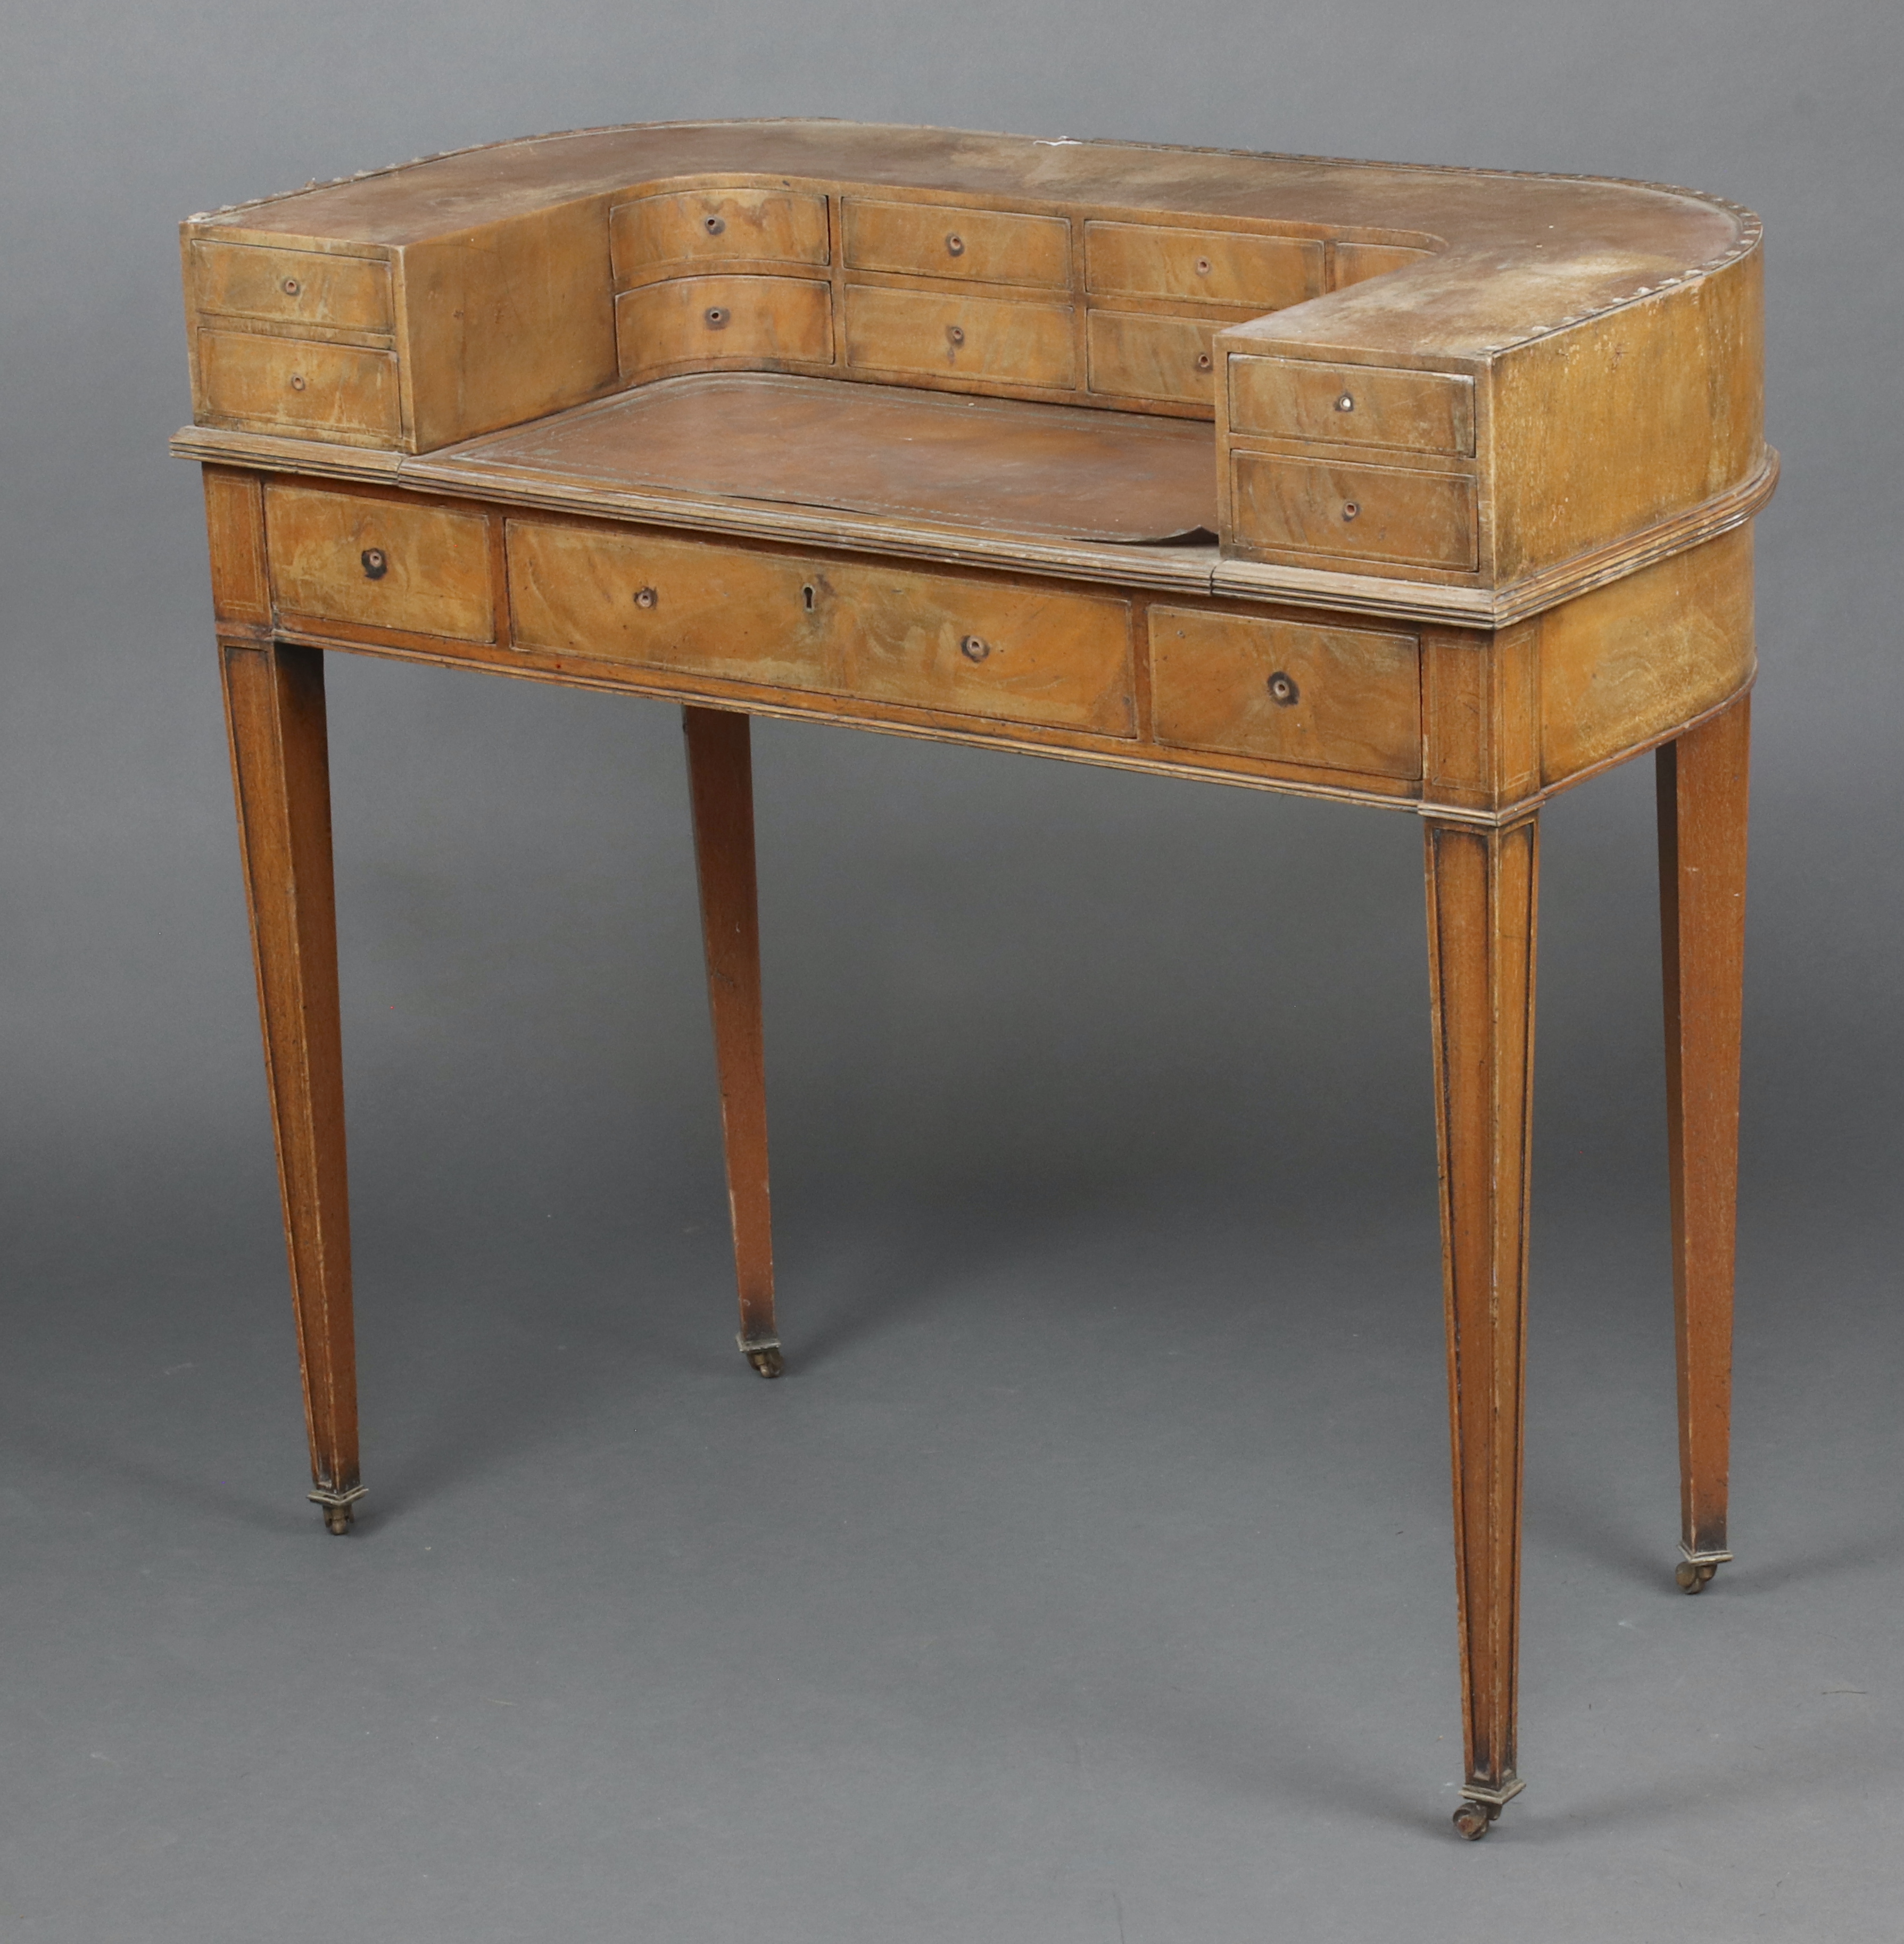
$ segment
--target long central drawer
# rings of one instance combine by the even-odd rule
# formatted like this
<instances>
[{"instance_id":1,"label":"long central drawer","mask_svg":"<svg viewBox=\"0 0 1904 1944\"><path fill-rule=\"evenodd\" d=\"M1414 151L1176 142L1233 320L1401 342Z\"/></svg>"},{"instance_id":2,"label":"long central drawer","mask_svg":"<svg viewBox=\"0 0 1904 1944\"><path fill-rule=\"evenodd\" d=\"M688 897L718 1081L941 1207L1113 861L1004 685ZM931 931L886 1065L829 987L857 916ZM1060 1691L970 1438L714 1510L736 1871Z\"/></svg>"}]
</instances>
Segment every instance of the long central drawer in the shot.
<instances>
[{"instance_id":1,"label":"long central drawer","mask_svg":"<svg viewBox=\"0 0 1904 1944\"><path fill-rule=\"evenodd\" d=\"M507 580L517 647L999 719L1129 737L1135 733L1130 606L1125 600L657 537L641 531L513 518L507 526Z\"/></svg>"}]
</instances>

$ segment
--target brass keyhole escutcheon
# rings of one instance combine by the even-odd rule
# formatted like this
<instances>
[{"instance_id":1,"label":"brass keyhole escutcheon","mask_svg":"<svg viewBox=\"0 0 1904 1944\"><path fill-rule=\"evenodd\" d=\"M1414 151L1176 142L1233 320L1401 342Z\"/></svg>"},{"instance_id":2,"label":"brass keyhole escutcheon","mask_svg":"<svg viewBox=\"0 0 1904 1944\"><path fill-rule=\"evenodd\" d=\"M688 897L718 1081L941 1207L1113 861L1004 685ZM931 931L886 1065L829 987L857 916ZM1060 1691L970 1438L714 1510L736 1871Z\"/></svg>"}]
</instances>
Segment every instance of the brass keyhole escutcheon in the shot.
<instances>
[{"instance_id":1,"label":"brass keyhole escutcheon","mask_svg":"<svg viewBox=\"0 0 1904 1944\"><path fill-rule=\"evenodd\" d=\"M965 341L966 334L962 326L955 324L947 327L947 337L949 343L954 347L962 346Z\"/></svg>"},{"instance_id":2,"label":"brass keyhole escutcheon","mask_svg":"<svg viewBox=\"0 0 1904 1944\"><path fill-rule=\"evenodd\" d=\"M302 392L306 388L307 380L302 374L292 374L288 380L290 388L295 392Z\"/></svg>"},{"instance_id":3,"label":"brass keyhole escutcheon","mask_svg":"<svg viewBox=\"0 0 1904 1944\"><path fill-rule=\"evenodd\" d=\"M1358 502L1348 501L1343 503L1341 511L1341 517L1345 522L1352 521L1357 518L1361 509Z\"/></svg>"},{"instance_id":4,"label":"brass keyhole escutcheon","mask_svg":"<svg viewBox=\"0 0 1904 1944\"><path fill-rule=\"evenodd\" d=\"M1345 392L1335 401L1335 409L1339 413L1351 413L1354 408L1355 402L1352 395Z\"/></svg>"},{"instance_id":5,"label":"brass keyhole escutcheon","mask_svg":"<svg viewBox=\"0 0 1904 1944\"><path fill-rule=\"evenodd\" d=\"M364 549L359 556L365 578L374 581L384 578L388 571L389 561L385 549L373 547Z\"/></svg>"},{"instance_id":6,"label":"brass keyhole escutcheon","mask_svg":"<svg viewBox=\"0 0 1904 1944\"><path fill-rule=\"evenodd\" d=\"M634 604L642 610L652 610L657 607L658 601L658 590L652 586L645 586L636 591L633 597Z\"/></svg>"},{"instance_id":7,"label":"brass keyhole escutcheon","mask_svg":"<svg viewBox=\"0 0 1904 1944\"><path fill-rule=\"evenodd\" d=\"M1286 672L1279 671L1270 675L1267 685L1271 698L1280 706L1293 706L1299 699L1299 691L1297 684Z\"/></svg>"},{"instance_id":8,"label":"brass keyhole escutcheon","mask_svg":"<svg viewBox=\"0 0 1904 1944\"><path fill-rule=\"evenodd\" d=\"M282 280L281 288L287 296L295 297L299 294L301 287L298 279L294 277L287 277Z\"/></svg>"},{"instance_id":9,"label":"brass keyhole escutcheon","mask_svg":"<svg viewBox=\"0 0 1904 1944\"><path fill-rule=\"evenodd\" d=\"M945 245L948 254L955 257L960 256L964 253L966 245L962 237L955 232L947 234L945 241Z\"/></svg>"},{"instance_id":10,"label":"brass keyhole escutcheon","mask_svg":"<svg viewBox=\"0 0 1904 1944\"><path fill-rule=\"evenodd\" d=\"M704 219L704 227L707 233L711 236L718 236L723 233L726 226L723 219L717 215L710 215Z\"/></svg>"},{"instance_id":11,"label":"brass keyhole escutcheon","mask_svg":"<svg viewBox=\"0 0 1904 1944\"><path fill-rule=\"evenodd\" d=\"M961 654L968 660L975 663L984 660L991 653L991 645L983 638L969 634L962 638L960 646Z\"/></svg>"},{"instance_id":12,"label":"brass keyhole escutcheon","mask_svg":"<svg viewBox=\"0 0 1904 1944\"><path fill-rule=\"evenodd\" d=\"M726 307L716 306L708 308L704 313L704 320L707 328L716 330L724 329L728 324L731 313Z\"/></svg>"}]
</instances>

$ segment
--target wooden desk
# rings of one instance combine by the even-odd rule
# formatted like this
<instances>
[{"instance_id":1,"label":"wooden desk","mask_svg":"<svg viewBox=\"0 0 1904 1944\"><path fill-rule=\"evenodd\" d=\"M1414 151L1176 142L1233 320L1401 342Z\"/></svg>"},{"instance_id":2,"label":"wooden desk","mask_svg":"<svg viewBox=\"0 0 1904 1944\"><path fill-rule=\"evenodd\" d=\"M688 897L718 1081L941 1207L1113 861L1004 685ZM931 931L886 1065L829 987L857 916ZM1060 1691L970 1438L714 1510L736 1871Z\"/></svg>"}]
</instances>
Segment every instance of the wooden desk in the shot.
<instances>
[{"instance_id":1,"label":"wooden desk","mask_svg":"<svg viewBox=\"0 0 1904 1944\"><path fill-rule=\"evenodd\" d=\"M1467 1769L1457 1828L1478 1838L1520 1787L1514 1760L1522 1392L1539 808L1551 793L1647 750L1657 753L1685 1590L1697 1592L1727 1558L1726 1503L1749 687L1754 676L1750 523L1776 477L1761 429L1760 232L1748 212L1687 191L1622 183L791 121L590 131L439 156L189 219L182 231L196 414L174 449L204 463L214 595L318 1503L340 1533L360 1493L322 651L380 655L676 700L683 707L746 1357L764 1376L783 1368L773 1300L747 718L803 718L1412 811L1425 832Z\"/></svg>"}]
</instances>

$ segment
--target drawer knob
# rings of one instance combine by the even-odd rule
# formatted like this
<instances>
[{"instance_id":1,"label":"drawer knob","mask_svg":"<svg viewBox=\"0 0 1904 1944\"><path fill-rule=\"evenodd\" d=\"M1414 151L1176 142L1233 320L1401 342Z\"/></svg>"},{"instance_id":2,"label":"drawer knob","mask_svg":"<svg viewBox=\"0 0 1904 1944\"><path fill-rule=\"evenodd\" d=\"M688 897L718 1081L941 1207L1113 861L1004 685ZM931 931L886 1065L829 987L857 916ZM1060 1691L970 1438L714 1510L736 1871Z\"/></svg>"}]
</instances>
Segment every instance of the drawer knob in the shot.
<instances>
[{"instance_id":1,"label":"drawer knob","mask_svg":"<svg viewBox=\"0 0 1904 1944\"><path fill-rule=\"evenodd\" d=\"M1335 401L1335 409L1339 413L1348 413L1354 411L1355 401L1351 394L1345 392Z\"/></svg>"},{"instance_id":2,"label":"drawer knob","mask_svg":"<svg viewBox=\"0 0 1904 1944\"><path fill-rule=\"evenodd\" d=\"M365 577L372 581L381 580L388 572L389 563L387 551L380 548L373 547L364 549L359 556Z\"/></svg>"},{"instance_id":3,"label":"drawer knob","mask_svg":"<svg viewBox=\"0 0 1904 1944\"><path fill-rule=\"evenodd\" d=\"M1282 706L1292 706L1299 700L1299 691L1297 684L1286 672L1279 671L1270 675L1267 684L1268 691L1273 701Z\"/></svg>"},{"instance_id":4,"label":"drawer knob","mask_svg":"<svg viewBox=\"0 0 1904 1944\"><path fill-rule=\"evenodd\" d=\"M718 236L723 233L726 226L724 220L718 215L710 215L704 219L704 227L706 232L711 236Z\"/></svg>"},{"instance_id":5,"label":"drawer knob","mask_svg":"<svg viewBox=\"0 0 1904 1944\"><path fill-rule=\"evenodd\" d=\"M966 247L963 238L957 232L947 234L945 241L945 247L949 255L956 257L963 254Z\"/></svg>"},{"instance_id":6,"label":"drawer knob","mask_svg":"<svg viewBox=\"0 0 1904 1944\"><path fill-rule=\"evenodd\" d=\"M955 324L947 327L947 334L948 342L955 347L963 345L965 341L966 334L962 326Z\"/></svg>"},{"instance_id":7,"label":"drawer knob","mask_svg":"<svg viewBox=\"0 0 1904 1944\"><path fill-rule=\"evenodd\" d=\"M1194 268L1198 275L1206 276L1211 274L1212 266L1210 260L1206 257L1200 257L1196 260Z\"/></svg>"},{"instance_id":8,"label":"drawer knob","mask_svg":"<svg viewBox=\"0 0 1904 1944\"><path fill-rule=\"evenodd\" d=\"M306 389L307 380L302 374L291 374L288 380L290 388L295 392L301 392Z\"/></svg>"},{"instance_id":9,"label":"drawer knob","mask_svg":"<svg viewBox=\"0 0 1904 1944\"><path fill-rule=\"evenodd\" d=\"M968 635L962 638L960 646L961 654L968 660L975 663L984 661L991 652L990 644L984 639L975 635Z\"/></svg>"},{"instance_id":10,"label":"drawer knob","mask_svg":"<svg viewBox=\"0 0 1904 1944\"><path fill-rule=\"evenodd\" d=\"M282 280L281 287L285 294L294 297L299 294L301 288L299 280L294 277L287 277Z\"/></svg>"},{"instance_id":11,"label":"drawer knob","mask_svg":"<svg viewBox=\"0 0 1904 1944\"><path fill-rule=\"evenodd\" d=\"M653 586L645 586L637 591L633 596L634 603L639 609L652 610L658 605L658 595L657 589Z\"/></svg>"},{"instance_id":12,"label":"drawer knob","mask_svg":"<svg viewBox=\"0 0 1904 1944\"><path fill-rule=\"evenodd\" d=\"M1347 501L1343 503L1341 511L1341 517L1345 522L1353 521L1359 515L1361 509L1357 502Z\"/></svg>"},{"instance_id":13,"label":"drawer knob","mask_svg":"<svg viewBox=\"0 0 1904 1944\"><path fill-rule=\"evenodd\" d=\"M1199 354L1196 361L1196 368L1199 371L1208 372L1212 369L1213 362L1212 353L1205 352Z\"/></svg>"},{"instance_id":14,"label":"drawer knob","mask_svg":"<svg viewBox=\"0 0 1904 1944\"><path fill-rule=\"evenodd\" d=\"M726 307L716 306L710 307L704 312L704 320L707 328L716 330L724 329L729 321L731 313Z\"/></svg>"}]
</instances>

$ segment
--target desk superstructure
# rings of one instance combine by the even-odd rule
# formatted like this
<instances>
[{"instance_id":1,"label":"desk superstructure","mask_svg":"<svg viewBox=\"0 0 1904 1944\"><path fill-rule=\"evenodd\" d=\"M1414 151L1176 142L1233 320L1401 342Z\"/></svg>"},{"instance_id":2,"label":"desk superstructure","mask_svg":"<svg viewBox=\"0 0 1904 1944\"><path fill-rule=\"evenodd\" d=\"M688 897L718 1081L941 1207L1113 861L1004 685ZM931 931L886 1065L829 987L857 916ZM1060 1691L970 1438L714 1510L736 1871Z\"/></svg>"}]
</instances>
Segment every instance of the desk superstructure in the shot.
<instances>
[{"instance_id":1,"label":"desk superstructure","mask_svg":"<svg viewBox=\"0 0 1904 1944\"><path fill-rule=\"evenodd\" d=\"M1520 1786L1514 1766L1521 1389L1539 807L1549 793L1638 753L1657 751L1682 1479L1681 1586L1698 1592L1724 1559L1754 515L1776 476L1762 432L1761 252L1755 219L1713 197L1652 185L811 121L590 130L435 157L190 219L182 229L196 419L174 446L205 464L212 571L312 1445L314 1496L341 1532L359 1495L322 651L345 650L674 699L682 703L740 1286L742 1351L767 1376L783 1367L773 1306L747 717L794 716L1416 811L1425 824L1467 1752L1460 1830L1478 1837Z\"/></svg>"}]
</instances>

